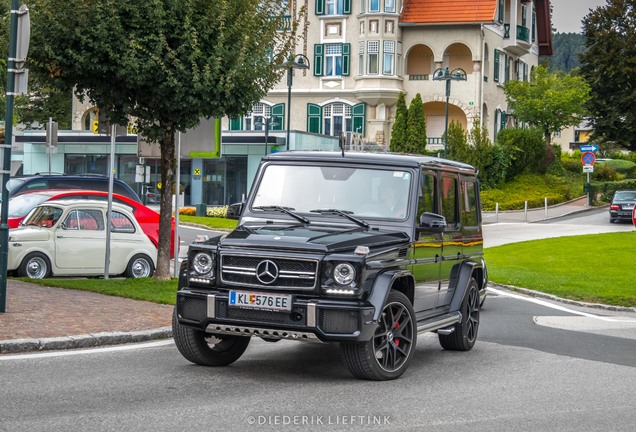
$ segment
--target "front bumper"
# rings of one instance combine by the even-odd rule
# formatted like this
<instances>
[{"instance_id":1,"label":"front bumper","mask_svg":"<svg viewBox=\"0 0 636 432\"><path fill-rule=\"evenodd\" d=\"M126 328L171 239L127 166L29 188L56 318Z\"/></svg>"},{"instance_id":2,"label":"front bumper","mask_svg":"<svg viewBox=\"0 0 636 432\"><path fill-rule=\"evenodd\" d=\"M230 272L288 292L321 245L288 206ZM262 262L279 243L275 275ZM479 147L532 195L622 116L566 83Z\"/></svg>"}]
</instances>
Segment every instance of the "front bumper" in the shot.
<instances>
[{"instance_id":1,"label":"front bumper","mask_svg":"<svg viewBox=\"0 0 636 432\"><path fill-rule=\"evenodd\" d=\"M179 323L211 333L259 337L267 339L288 339L321 342L356 342L369 341L373 336L378 323L372 320L375 308L368 303L356 300L316 299L294 297L291 311L285 312L229 307L227 292L215 291L204 291L192 289L181 289L177 294L176 306Z\"/></svg>"}]
</instances>

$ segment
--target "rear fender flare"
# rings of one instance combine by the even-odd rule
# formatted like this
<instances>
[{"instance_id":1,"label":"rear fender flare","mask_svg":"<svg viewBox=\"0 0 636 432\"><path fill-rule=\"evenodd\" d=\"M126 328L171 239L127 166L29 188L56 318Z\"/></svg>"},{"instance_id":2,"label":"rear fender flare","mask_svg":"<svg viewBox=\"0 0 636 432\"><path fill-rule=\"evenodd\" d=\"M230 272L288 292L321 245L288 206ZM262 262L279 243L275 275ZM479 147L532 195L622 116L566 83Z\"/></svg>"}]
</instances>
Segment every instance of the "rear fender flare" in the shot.
<instances>
[{"instance_id":1,"label":"rear fender flare","mask_svg":"<svg viewBox=\"0 0 636 432\"><path fill-rule=\"evenodd\" d=\"M469 261L459 264L458 269L454 276L451 276L451 287L454 287L454 295L450 305L450 312L454 312L460 310L462 302L466 294L467 288L473 275L475 268L479 267L476 262Z\"/></svg>"}]
</instances>

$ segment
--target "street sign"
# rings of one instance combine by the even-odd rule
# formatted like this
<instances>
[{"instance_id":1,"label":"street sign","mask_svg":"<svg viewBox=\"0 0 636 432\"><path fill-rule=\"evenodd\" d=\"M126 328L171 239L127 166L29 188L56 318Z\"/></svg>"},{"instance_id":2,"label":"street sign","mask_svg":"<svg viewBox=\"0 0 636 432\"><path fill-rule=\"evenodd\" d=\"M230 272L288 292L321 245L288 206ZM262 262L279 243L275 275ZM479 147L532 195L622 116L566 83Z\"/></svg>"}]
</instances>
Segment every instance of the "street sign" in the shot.
<instances>
[{"instance_id":1,"label":"street sign","mask_svg":"<svg viewBox=\"0 0 636 432\"><path fill-rule=\"evenodd\" d=\"M597 152L599 148L598 145L594 144L592 145L580 145L580 151L583 152Z\"/></svg>"},{"instance_id":2,"label":"street sign","mask_svg":"<svg viewBox=\"0 0 636 432\"><path fill-rule=\"evenodd\" d=\"M594 164L596 160L596 156L591 152L584 152L581 159L583 164L584 165L592 165Z\"/></svg>"},{"instance_id":3,"label":"street sign","mask_svg":"<svg viewBox=\"0 0 636 432\"><path fill-rule=\"evenodd\" d=\"M586 173L593 173L594 171L594 166L592 165L584 165L583 168L583 172Z\"/></svg>"}]
</instances>

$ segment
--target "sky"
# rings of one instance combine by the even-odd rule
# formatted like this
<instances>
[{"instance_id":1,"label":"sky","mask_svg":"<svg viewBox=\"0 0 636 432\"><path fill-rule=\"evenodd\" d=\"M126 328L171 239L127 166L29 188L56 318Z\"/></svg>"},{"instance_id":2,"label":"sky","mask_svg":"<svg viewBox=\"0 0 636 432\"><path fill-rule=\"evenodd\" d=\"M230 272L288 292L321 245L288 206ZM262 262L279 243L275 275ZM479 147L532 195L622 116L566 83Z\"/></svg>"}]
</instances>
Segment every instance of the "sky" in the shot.
<instances>
[{"instance_id":1,"label":"sky","mask_svg":"<svg viewBox=\"0 0 636 432\"><path fill-rule=\"evenodd\" d=\"M550 0L553 7L552 24L558 33L581 33L581 22L584 16L588 14L590 9L595 9L596 7L606 5L606 0Z\"/></svg>"}]
</instances>

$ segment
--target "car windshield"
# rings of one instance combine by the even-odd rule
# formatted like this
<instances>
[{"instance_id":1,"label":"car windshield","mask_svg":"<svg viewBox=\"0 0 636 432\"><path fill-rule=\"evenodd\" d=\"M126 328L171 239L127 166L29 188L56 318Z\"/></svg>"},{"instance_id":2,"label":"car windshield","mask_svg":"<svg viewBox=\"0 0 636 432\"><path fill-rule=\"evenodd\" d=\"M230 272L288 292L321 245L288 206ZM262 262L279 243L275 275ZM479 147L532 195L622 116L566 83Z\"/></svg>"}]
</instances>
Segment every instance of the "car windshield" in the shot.
<instances>
[{"instance_id":1,"label":"car windshield","mask_svg":"<svg viewBox=\"0 0 636 432\"><path fill-rule=\"evenodd\" d=\"M359 217L374 217L400 219L406 217L408 200L412 177L411 172L401 169L390 169L330 166L307 166L270 164L266 167L251 204L252 209L259 207L268 208L274 206L294 209L294 213L327 214L338 214L338 211Z\"/></svg>"},{"instance_id":2,"label":"car windshield","mask_svg":"<svg viewBox=\"0 0 636 432\"><path fill-rule=\"evenodd\" d=\"M55 226L63 212L61 208L50 206L39 206L32 211L23 222L24 225L29 226L38 226L48 228Z\"/></svg>"},{"instance_id":3,"label":"car windshield","mask_svg":"<svg viewBox=\"0 0 636 432\"><path fill-rule=\"evenodd\" d=\"M623 201L636 201L636 192L616 192L616 196L615 194L614 200Z\"/></svg>"},{"instance_id":4,"label":"car windshield","mask_svg":"<svg viewBox=\"0 0 636 432\"><path fill-rule=\"evenodd\" d=\"M33 208L49 199L50 195L31 193L19 195L10 198L8 212L8 217L12 218L21 217L27 215Z\"/></svg>"}]
</instances>

